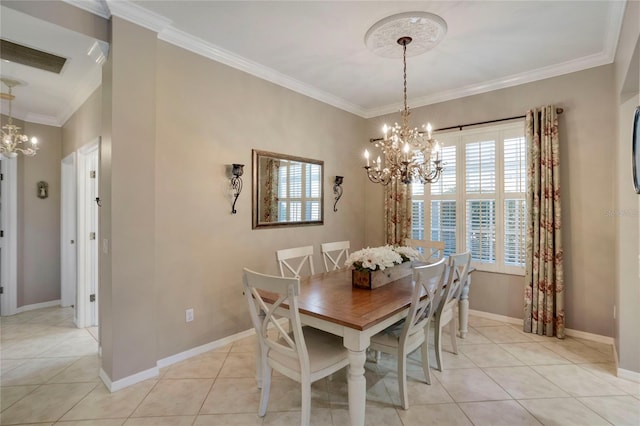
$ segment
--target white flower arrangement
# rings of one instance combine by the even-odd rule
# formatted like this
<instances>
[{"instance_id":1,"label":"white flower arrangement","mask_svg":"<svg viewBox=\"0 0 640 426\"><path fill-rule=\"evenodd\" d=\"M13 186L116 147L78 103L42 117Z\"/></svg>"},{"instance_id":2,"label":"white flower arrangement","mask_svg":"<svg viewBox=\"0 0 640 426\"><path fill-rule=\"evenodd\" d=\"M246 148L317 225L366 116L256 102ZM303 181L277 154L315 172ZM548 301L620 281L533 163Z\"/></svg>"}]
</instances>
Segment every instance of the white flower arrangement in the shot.
<instances>
[{"instance_id":1,"label":"white flower arrangement","mask_svg":"<svg viewBox=\"0 0 640 426\"><path fill-rule=\"evenodd\" d=\"M384 270L407 261L420 260L422 257L418 251L410 247L395 247L388 245L380 247L367 248L354 252L346 259L345 266L352 267L357 270L370 270L368 271Z\"/></svg>"}]
</instances>

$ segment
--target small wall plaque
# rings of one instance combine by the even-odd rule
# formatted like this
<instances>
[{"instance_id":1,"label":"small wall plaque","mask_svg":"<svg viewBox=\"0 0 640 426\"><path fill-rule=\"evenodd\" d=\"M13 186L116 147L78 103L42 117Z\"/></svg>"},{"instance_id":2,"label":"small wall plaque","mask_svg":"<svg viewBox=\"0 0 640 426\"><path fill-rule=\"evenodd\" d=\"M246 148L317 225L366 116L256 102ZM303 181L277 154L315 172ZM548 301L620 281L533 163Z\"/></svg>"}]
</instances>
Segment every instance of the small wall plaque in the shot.
<instances>
[{"instance_id":1,"label":"small wall plaque","mask_svg":"<svg viewBox=\"0 0 640 426\"><path fill-rule=\"evenodd\" d=\"M44 181L41 181L37 183L37 194L38 198L44 199L48 197L48 183Z\"/></svg>"}]
</instances>

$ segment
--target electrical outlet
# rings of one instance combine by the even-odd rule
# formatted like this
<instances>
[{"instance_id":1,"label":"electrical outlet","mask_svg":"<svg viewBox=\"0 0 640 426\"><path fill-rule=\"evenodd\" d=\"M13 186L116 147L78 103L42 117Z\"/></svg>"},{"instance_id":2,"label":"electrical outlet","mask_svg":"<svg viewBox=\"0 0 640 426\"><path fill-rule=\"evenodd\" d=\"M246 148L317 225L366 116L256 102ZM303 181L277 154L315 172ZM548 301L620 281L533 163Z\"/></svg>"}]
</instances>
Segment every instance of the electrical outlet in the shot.
<instances>
[{"instance_id":1,"label":"electrical outlet","mask_svg":"<svg viewBox=\"0 0 640 426\"><path fill-rule=\"evenodd\" d=\"M192 308L190 308L186 310L186 322L192 322L194 319L194 309Z\"/></svg>"}]
</instances>

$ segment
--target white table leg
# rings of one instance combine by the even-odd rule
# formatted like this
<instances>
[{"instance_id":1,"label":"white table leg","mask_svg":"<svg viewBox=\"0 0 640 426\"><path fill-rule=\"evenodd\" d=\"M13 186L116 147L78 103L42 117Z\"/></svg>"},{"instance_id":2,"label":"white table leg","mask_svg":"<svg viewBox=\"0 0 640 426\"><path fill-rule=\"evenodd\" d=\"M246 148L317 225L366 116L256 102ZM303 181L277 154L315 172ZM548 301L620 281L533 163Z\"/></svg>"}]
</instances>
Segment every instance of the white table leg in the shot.
<instances>
[{"instance_id":1,"label":"white table leg","mask_svg":"<svg viewBox=\"0 0 640 426\"><path fill-rule=\"evenodd\" d=\"M350 422L351 426L363 426L365 418L366 390L366 380L364 375L365 371L364 367L366 360L366 349L357 351L349 349L349 356L348 385L348 395Z\"/></svg>"},{"instance_id":2,"label":"white table leg","mask_svg":"<svg viewBox=\"0 0 640 426\"><path fill-rule=\"evenodd\" d=\"M466 281L462 287L458 304L459 326L459 332L461 338L465 338L468 332L468 315L469 303L468 299L469 295L469 290L471 283L471 277L469 273Z\"/></svg>"}]
</instances>

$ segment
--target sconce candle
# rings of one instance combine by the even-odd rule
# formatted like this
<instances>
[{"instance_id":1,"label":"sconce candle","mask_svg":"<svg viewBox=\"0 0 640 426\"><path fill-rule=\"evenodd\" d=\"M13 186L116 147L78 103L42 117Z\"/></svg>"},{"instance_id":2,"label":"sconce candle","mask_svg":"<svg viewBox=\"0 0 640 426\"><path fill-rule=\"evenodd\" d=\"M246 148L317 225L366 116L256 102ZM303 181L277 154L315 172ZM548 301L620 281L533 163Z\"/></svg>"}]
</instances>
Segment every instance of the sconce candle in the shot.
<instances>
[{"instance_id":1,"label":"sconce candle","mask_svg":"<svg viewBox=\"0 0 640 426\"><path fill-rule=\"evenodd\" d=\"M236 214L237 212L235 208L236 203L239 196L242 190L243 183L241 177L243 174L243 170L244 164L233 164L232 168L231 187L233 191L233 195L234 199L232 207L232 214Z\"/></svg>"},{"instance_id":2,"label":"sconce candle","mask_svg":"<svg viewBox=\"0 0 640 426\"><path fill-rule=\"evenodd\" d=\"M342 182L343 184L343 176L335 176L335 178L333 190L335 197L334 208L334 212L338 212L336 206L343 193Z\"/></svg>"}]
</instances>

